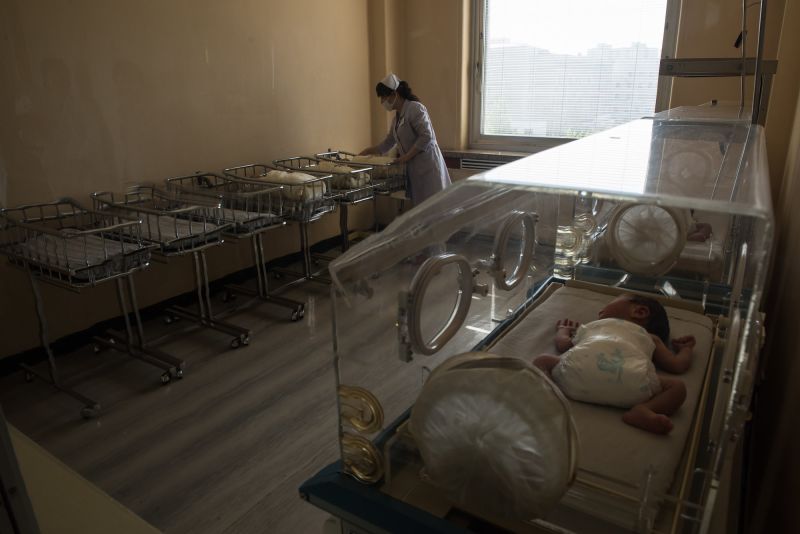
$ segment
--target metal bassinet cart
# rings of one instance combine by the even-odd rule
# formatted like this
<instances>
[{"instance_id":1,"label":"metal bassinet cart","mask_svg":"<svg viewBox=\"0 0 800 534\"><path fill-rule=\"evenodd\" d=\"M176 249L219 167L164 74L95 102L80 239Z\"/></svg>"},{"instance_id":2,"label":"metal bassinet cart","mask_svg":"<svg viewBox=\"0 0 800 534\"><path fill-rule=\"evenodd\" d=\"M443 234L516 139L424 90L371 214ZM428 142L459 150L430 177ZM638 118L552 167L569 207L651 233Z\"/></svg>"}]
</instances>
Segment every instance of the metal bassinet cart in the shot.
<instances>
[{"instance_id":1,"label":"metal bassinet cart","mask_svg":"<svg viewBox=\"0 0 800 534\"><path fill-rule=\"evenodd\" d=\"M373 204L374 216L374 232L379 231L378 214L378 197L392 198L396 200L398 193L407 189L406 163L395 163L388 158L371 156L360 156L354 153L340 150L333 150L329 148L328 151L316 154L317 158L349 166L369 166L372 184L374 188Z\"/></svg>"},{"instance_id":2,"label":"metal bassinet cart","mask_svg":"<svg viewBox=\"0 0 800 534\"><path fill-rule=\"evenodd\" d=\"M272 185L256 180L234 179L210 172L200 172L190 175L166 179L167 187L181 199L189 202L198 197L206 202L219 200L220 204L217 220L229 225L225 235L236 240L250 238L257 277L258 287L257 291L238 285L230 285L225 288L233 292L257 297L262 300L290 309L292 322L301 319L304 315L304 303L278 296L270 292L269 288L262 234L267 231L285 226L284 203L281 194L282 187Z\"/></svg>"},{"instance_id":3,"label":"metal bassinet cart","mask_svg":"<svg viewBox=\"0 0 800 534\"><path fill-rule=\"evenodd\" d=\"M224 170L225 175L236 180L248 182L256 181L282 187L281 193L283 200L284 212L288 219L298 222L300 237L300 246L303 257L303 273L298 273L284 269L275 270L299 278L282 287L281 290L290 285L308 280L324 283L329 283L328 279L312 271L311 266L312 261L308 236L308 224L318 220L324 215L336 209L336 195L332 189L332 175L327 173L296 173L268 164L258 163L229 167ZM301 177L302 181L294 180L297 176Z\"/></svg>"},{"instance_id":4,"label":"metal bassinet cart","mask_svg":"<svg viewBox=\"0 0 800 534\"><path fill-rule=\"evenodd\" d=\"M341 250L346 251L349 247L349 206L357 204L374 199L374 186L371 180L372 167L367 165L352 165L321 158L300 156L272 161L276 165L291 170L306 172L319 172L332 174L331 184L333 192L337 195L336 200L340 209L340 220Z\"/></svg>"},{"instance_id":5,"label":"metal bassinet cart","mask_svg":"<svg viewBox=\"0 0 800 534\"><path fill-rule=\"evenodd\" d=\"M167 383L173 376L182 377L183 361L153 348L147 347L137 303L132 273L148 266L152 249L142 237L141 221L115 213L99 212L87 209L72 199L64 198L53 202L32 204L0 210L0 252L6 255L12 264L28 272L37 312L41 343L46 352L49 366L49 375L45 375L28 365L22 365L28 380L35 376L83 403L82 415L86 418L96 416L100 409L99 403L66 386L60 378L48 338L47 325L39 284L40 280L66 289L77 290L111 280L116 280L118 301L126 330L125 337L109 332L108 339L96 337L95 342L102 347L114 349L162 369L161 381ZM135 329L131 325L131 312Z\"/></svg>"},{"instance_id":6,"label":"metal bassinet cart","mask_svg":"<svg viewBox=\"0 0 800 534\"><path fill-rule=\"evenodd\" d=\"M402 190L406 188L406 163L384 162L369 156L360 156L351 152L328 149L328 151L316 154L316 158L331 161L350 166L368 166L372 169L370 173L375 193L387 195L393 192Z\"/></svg>"},{"instance_id":7,"label":"metal bassinet cart","mask_svg":"<svg viewBox=\"0 0 800 534\"><path fill-rule=\"evenodd\" d=\"M168 313L193 321L202 326L233 336L230 344L233 349L249 343L250 330L215 318L212 309L205 249L223 244L223 234L233 225L221 221L221 202L216 198L212 203L206 196L206 204L190 203L151 184L134 186L124 193L94 192L92 197L97 208L111 212L122 213L139 218L142 222L142 238L156 246L155 252L167 257L191 254L193 258L199 313L175 306L169 308Z\"/></svg>"}]
</instances>

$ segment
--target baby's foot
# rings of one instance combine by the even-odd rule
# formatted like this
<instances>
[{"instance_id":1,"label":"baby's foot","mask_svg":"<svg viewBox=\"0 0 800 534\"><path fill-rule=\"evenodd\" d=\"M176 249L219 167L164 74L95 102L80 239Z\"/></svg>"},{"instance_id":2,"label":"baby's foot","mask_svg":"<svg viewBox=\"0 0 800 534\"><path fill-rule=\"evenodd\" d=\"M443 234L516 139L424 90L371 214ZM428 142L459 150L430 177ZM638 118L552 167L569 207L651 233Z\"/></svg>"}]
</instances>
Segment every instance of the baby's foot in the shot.
<instances>
[{"instance_id":1,"label":"baby's foot","mask_svg":"<svg viewBox=\"0 0 800 534\"><path fill-rule=\"evenodd\" d=\"M628 424L647 431L658 434L668 434L673 428L673 424L667 416L655 413L644 405L636 405L623 415L622 420Z\"/></svg>"}]
</instances>

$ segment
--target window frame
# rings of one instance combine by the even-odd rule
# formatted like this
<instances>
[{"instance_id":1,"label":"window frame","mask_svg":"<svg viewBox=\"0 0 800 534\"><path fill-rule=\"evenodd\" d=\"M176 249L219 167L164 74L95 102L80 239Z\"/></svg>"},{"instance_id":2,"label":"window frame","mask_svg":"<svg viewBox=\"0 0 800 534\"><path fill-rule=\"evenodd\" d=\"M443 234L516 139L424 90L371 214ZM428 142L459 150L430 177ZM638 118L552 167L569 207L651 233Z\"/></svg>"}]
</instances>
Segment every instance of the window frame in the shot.
<instances>
[{"instance_id":1,"label":"window frame","mask_svg":"<svg viewBox=\"0 0 800 534\"><path fill-rule=\"evenodd\" d=\"M482 98L484 41L483 28L487 0L472 0L472 22L470 34L470 109L468 126L469 130L468 140L470 149L481 149L497 151L537 152L570 142L573 138L484 135L480 133ZM681 0L667 0L664 30L661 52L661 58L673 58L675 54ZM655 112L661 111L668 108L671 94L672 78L664 76L659 76L656 95Z\"/></svg>"}]
</instances>

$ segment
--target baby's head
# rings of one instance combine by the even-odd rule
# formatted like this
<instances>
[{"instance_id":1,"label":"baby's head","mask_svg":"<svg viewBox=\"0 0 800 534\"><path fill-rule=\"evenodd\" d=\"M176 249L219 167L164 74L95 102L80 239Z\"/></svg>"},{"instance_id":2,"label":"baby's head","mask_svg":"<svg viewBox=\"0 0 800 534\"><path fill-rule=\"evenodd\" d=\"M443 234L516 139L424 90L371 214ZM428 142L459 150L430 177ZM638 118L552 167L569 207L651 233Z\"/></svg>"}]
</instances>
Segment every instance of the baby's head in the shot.
<instances>
[{"instance_id":1,"label":"baby's head","mask_svg":"<svg viewBox=\"0 0 800 534\"><path fill-rule=\"evenodd\" d=\"M657 300L637 294L628 293L619 296L603 308L598 314L601 319L608 318L617 318L631 321L645 328L648 332L657 336L667 345L669 338L669 321L665 309Z\"/></svg>"}]
</instances>

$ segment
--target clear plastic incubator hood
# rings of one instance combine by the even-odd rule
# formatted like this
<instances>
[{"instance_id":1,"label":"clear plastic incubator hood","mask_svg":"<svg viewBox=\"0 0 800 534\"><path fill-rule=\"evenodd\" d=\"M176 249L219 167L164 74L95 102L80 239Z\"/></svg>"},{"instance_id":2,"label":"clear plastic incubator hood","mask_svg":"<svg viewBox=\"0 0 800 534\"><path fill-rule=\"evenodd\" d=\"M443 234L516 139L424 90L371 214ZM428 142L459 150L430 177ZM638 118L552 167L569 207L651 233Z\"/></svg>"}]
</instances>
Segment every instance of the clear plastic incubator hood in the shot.
<instances>
[{"instance_id":1,"label":"clear plastic incubator hood","mask_svg":"<svg viewBox=\"0 0 800 534\"><path fill-rule=\"evenodd\" d=\"M636 121L515 161L453 185L354 247L331 264L340 459L302 485L302 497L341 518L346 532L463 532L493 528L516 532L706 532L713 521L721 479L731 467L738 440L744 430L763 333L762 295L772 242L773 222L763 129L745 120L684 108ZM568 400L531 361L540 353L554 354L555 322L566 317L585 324L597 318L598 311L622 292L645 293L663 302L674 338L692 334L696 340L691 368L681 378L687 388L687 400L672 417L674 427L669 435L655 435L622 423L620 409Z\"/></svg>"}]
</instances>

